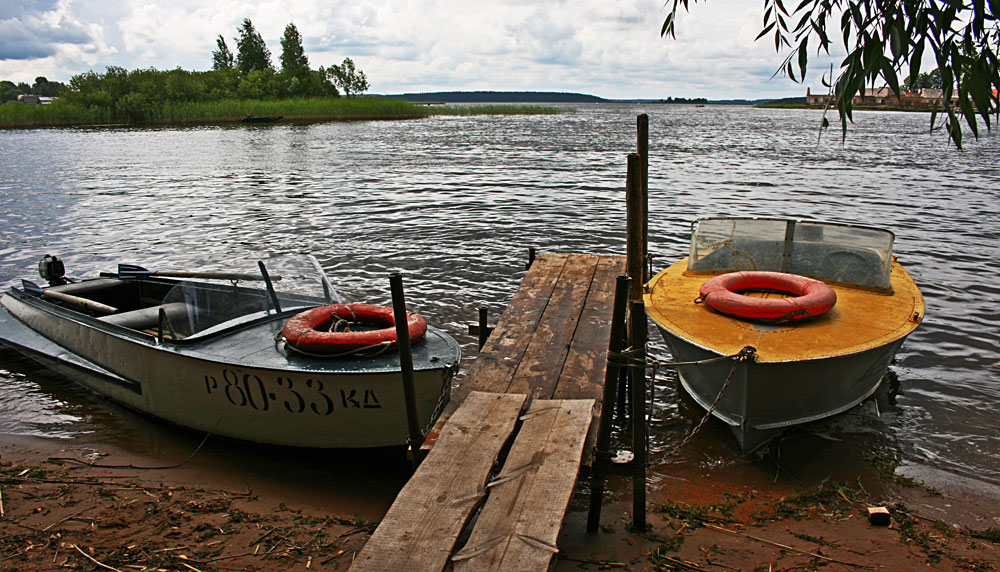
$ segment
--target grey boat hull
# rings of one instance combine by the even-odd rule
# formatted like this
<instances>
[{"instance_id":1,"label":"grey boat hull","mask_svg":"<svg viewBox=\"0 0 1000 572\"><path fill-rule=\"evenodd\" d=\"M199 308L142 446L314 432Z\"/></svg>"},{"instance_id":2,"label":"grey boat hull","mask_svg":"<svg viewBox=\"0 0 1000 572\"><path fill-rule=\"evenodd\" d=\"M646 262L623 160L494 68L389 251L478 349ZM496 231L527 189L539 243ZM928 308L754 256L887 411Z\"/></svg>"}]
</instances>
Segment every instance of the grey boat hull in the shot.
<instances>
[{"instance_id":1,"label":"grey boat hull","mask_svg":"<svg viewBox=\"0 0 1000 572\"><path fill-rule=\"evenodd\" d=\"M99 321L13 290L3 296L0 312L0 341L74 381L127 407L193 430L249 441L284 446L332 448L380 447L406 444L408 432L398 356L393 351L374 358L319 360L284 352L274 338L294 310L268 315L210 336L203 341L180 345L159 343L154 336ZM436 328L429 328L426 339L413 347L419 423L429 425L440 403L447 399L461 353L456 341Z\"/></svg>"},{"instance_id":2,"label":"grey boat hull","mask_svg":"<svg viewBox=\"0 0 1000 572\"><path fill-rule=\"evenodd\" d=\"M726 360L702 365L679 366L678 373L682 387L701 407L729 426L736 438L743 454L751 453L787 428L836 415L854 407L873 394L879 387L895 354L906 338L901 338L889 344L851 355L778 363L737 362ZM673 334L662 328L658 328L677 361L685 362L719 358L720 354L698 346ZM731 373L731 378L720 398L719 394Z\"/></svg>"}]
</instances>

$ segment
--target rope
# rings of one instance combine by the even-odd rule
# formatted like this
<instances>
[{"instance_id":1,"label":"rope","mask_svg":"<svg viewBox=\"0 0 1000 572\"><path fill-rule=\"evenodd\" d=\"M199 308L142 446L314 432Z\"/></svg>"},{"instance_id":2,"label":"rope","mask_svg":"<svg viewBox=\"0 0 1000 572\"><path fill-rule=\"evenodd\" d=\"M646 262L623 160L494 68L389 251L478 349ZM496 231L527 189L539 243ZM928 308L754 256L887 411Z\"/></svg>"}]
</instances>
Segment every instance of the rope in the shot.
<instances>
[{"instance_id":1,"label":"rope","mask_svg":"<svg viewBox=\"0 0 1000 572\"><path fill-rule=\"evenodd\" d=\"M739 359L746 360L748 354L754 354L756 350L749 345L734 354L701 360L681 362L677 361L663 361L648 357L642 358L645 353L645 349L630 347L626 348L619 352L607 351L608 365L614 365L625 368L640 368L644 369L650 367L657 369L664 367L692 366L705 365L722 361Z\"/></svg>"},{"instance_id":2,"label":"rope","mask_svg":"<svg viewBox=\"0 0 1000 572\"><path fill-rule=\"evenodd\" d=\"M289 344L280 331L274 334L274 340L276 344L280 343L284 344L285 349L310 357L319 358L333 358L350 356L355 355L362 357L375 357L395 346L395 341L386 341L371 345L366 347L353 350L349 350L340 353L322 354L311 352L297 348Z\"/></svg>"}]
</instances>

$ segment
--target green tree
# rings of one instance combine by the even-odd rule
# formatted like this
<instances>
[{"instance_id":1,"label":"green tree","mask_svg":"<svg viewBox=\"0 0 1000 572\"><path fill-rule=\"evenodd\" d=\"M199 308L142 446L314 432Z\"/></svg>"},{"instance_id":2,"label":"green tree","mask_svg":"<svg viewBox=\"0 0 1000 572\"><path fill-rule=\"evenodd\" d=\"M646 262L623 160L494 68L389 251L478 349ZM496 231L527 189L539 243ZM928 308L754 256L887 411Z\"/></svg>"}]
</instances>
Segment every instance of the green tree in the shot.
<instances>
[{"instance_id":1,"label":"green tree","mask_svg":"<svg viewBox=\"0 0 1000 572\"><path fill-rule=\"evenodd\" d=\"M334 65L327 69L327 73L334 85L344 92L349 97L362 93L368 90L370 86L363 71L357 69L353 61L349 58L345 58L341 65Z\"/></svg>"},{"instance_id":2,"label":"green tree","mask_svg":"<svg viewBox=\"0 0 1000 572\"><path fill-rule=\"evenodd\" d=\"M911 92L916 92L926 88L935 89L942 89L942 79L940 69L936 69L929 73L920 73L915 76L908 76L904 81L904 90Z\"/></svg>"},{"instance_id":3,"label":"green tree","mask_svg":"<svg viewBox=\"0 0 1000 572\"><path fill-rule=\"evenodd\" d=\"M841 43L847 53L838 70L823 76L823 83L829 88L840 118L844 138L852 116L852 100L865 86L883 82L899 95L901 90L899 77L907 67L909 77L919 77L925 51L929 48L941 74L943 94L942 107L945 131L957 147L962 148L963 121L978 139L978 117L991 129L991 116L1000 113L1000 103L994 91L1000 87L1000 63L997 53L1000 40L1000 3L996 0L934 0L801 0L790 13L781 0L764 0L763 28L757 38L773 35L776 51L788 50L779 72L799 83L806 77L811 40L816 53L829 53L834 42ZM674 37L678 6L688 10L689 0L673 0L673 6L662 26L661 35ZM937 108L930 118L931 130L935 129L938 112ZM823 126L829 126L824 115Z\"/></svg>"},{"instance_id":4,"label":"green tree","mask_svg":"<svg viewBox=\"0 0 1000 572\"><path fill-rule=\"evenodd\" d=\"M273 71L273 66L270 59L271 54L261 36L255 29L250 19L244 18L242 25L239 30L239 36L237 43L236 65L244 76L248 76L251 72L268 70Z\"/></svg>"},{"instance_id":5,"label":"green tree","mask_svg":"<svg viewBox=\"0 0 1000 572\"><path fill-rule=\"evenodd\" d=\"M43 76L35 77L35 81L31 89L32 93L42 96L55 97L59 95L61 90L67 86L59 82L52 82Z\"/></svg>"},{"instance_id":6,"label":"green tree","mask_svg":"<svg viewBox=\"0 0 1000 572\"><path fill-rule=\"evenodd\" d=\"M302 80L309 70L307 57L302 44L302 38L296 27L293 23L289 23L286 27L280 43L282 50L280 58L281 64L281 73L298 78Z\"/></svg>"},{"instance_id":7,"label":"green tree","mask_svg":"<svg viewBox=\"0 0 1000 572\"><path fill-rule=\"evenodd\" d=\"M213 70L225 70L234 68L235 59L232 52L231 52L222 35L220 34L217 38L217 49L212 52L213 60Z\"/></svg>"},{"instance_id":8,"label":"green tree","mask_svg":"<svg viewBox=\"0 0 1000 572\"><path fill-rule=\"evenodd\" d=\"M8 80L2 80L0 83L0 103L4 103L10 101L16 101L18 93L17 90L17 85Z\"/></svg>"},{"instance_id":9,"label":"green tree","mask_svg":"<svg viewBox=\"0 0 1000 572\"><path fill-rule=\"evenodd\" d=\"M256 70L247 75L239 84L237 90L238 96L243 99L264 99L273 98L280 95L280 82L277 81L277 77L273 69L267 69L263 70Z\"/></svg>"}]
</instances>

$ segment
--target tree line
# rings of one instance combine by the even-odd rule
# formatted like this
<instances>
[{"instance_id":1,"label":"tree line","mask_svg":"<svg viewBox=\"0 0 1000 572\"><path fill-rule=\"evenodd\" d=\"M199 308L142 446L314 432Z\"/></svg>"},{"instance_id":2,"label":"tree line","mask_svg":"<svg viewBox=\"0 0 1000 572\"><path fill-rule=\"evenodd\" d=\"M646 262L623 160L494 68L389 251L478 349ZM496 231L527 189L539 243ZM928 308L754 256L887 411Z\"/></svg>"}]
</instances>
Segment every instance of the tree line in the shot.
<instances>
[{"instance_id":1,"label":"tree line","mask_svg":"<svg viewBox=\"0 0 1000 572\"><path fill-rule=\"evenodd\" d=\"M55 97L59 95L61 91L67 88L66 84L55 81L50 81L43 76L35 77L34 83L30 85L25 82L21 82L15 83L8 80L0 80L0 104L10 101L17 101L18 95L35 95L49 97Z\"/></svg>"},{"instance_id":2,"label":"tree line","mask_svg":"<svg viewBox=\"0 0 1000 572\"><path fill-rule=\"evenodd\" d=\"M232 54L221 35L217 38L217 49L212 53L213 69L208 71L137 69L130 71L118 66L109 66L104 73L89 71L73 76L67 85L38 78L33 86L0 80L0 102L14 100L21 94L60 96L59 104L104 111L121 121L138 122L156 119L165 107L188 103L201 103L229 100L270 100L296 98L339 97L342 93L350 97L368 91L369 85L364 73L347 57L342 64L311 70L302 45L302 38L294 24L287 24L281 43L280 70L274 68L268 48L249 19L244 19L236 42L237 52Z\"/></svg>"},{"instance_id":3,"label":"tree line","mask_svg":"<svg viewBox=\"0 0 1000 572\"><path fill-rule=\"evenodd\" d=\"M272 63L269 49L249 18L244 18L236 39L236 53L232 52L221 34L216 38L217 49L212 52L213 72L236 72L241 80L253 82L255 90L261 91L264 97L277 95L308 96L339 95L340 91L350 97L367 91L370 87L364 72L358 69L350 58L345 58L342 64L311 70L302 43L302 38L293 22L287 25L281 40L280 71L276 71Z\"/></svg>"}]
</instances>

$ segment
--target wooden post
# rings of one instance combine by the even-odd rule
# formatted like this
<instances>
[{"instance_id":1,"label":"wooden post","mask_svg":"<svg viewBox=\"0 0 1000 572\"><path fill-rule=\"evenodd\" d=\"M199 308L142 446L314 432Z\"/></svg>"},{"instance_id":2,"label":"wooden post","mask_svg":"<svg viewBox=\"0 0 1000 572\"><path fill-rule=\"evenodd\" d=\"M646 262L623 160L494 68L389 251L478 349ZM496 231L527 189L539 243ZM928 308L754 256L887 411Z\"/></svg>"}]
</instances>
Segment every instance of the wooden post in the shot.
<instances>
[{"instance_id":1,"label":"wooden post","mask_svg":"<svg viewBox=\"0 0 1000 572\"><path fill-rule=\"evenodd\" d=\"M626 188L627 216L627 246L626 271L632 281L631 288L631 301L642 300L644 284L644 241L643 228L644 210L641 180L641 157L637 154L628 154Z\"/></svg>"},{"instance_id":2,"label":"wooden post","mask_svg":"<svg viewBox=\"0 0 1000 572\"><path fill-rule=\"evenodd\" d=\"M648 131L649 119L647 114L639 114L637 118L637 152L640 157L641 198L639 202L642 207L642 256L644 272L649 267L646 263L648 256L648 145ZM642 281L644 285L651 277L644 274Z\"/></svg>"},{"instance_id":3,"label":"wooden post","mask_svg":"<svg viewBox=\"0 0 1000 572\"><path fill-rule=\"evenodd\" d=\"M416 401L412 356L408 326L407 314L401 274L396 272L390 276L390 282L399 356L408 429L408 442L411 452L413 466L415 470L420 462L420 448L424 439L423 431L419 423Z\"/></svg>"},{"instance_id":4,"label":"wooden post","mask_svg":"<svg viewBox=\"0 0 1000 572\"><path fill-rule=\"evenodd\" d=\"M611 461L610 445L615 403L617 397L620 366L619 361L612 357L621 352L625 339L625 321L629 295L630 281L628 276L622 275L617 277L609 342L608 357L605 374L601 412L592 468L587 531L596 532L600 523L600 516L607 470Z\"/></svg>"},{"instance_id":5,"label":"wooden post","mask_svg":"<svg viewBox=\"0 0 1000 572\"><path fill-rule=\"evenodd\" d=\"M630 302L632 348L635 353L632 360L640 364L630 366L631 420L634 458L633 487L633 530L641 530L646 528L646 466L648 453L647 448L646 389L645 368L647 333L647 323L643 300Z\"/></svg>"}]
</instances>

